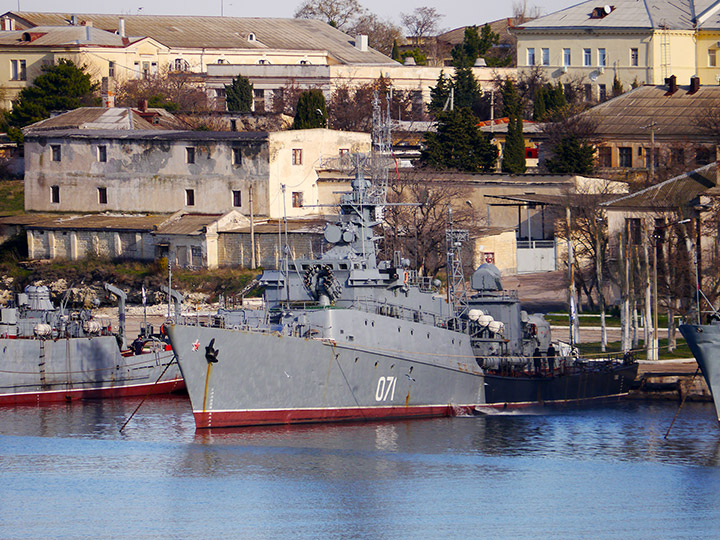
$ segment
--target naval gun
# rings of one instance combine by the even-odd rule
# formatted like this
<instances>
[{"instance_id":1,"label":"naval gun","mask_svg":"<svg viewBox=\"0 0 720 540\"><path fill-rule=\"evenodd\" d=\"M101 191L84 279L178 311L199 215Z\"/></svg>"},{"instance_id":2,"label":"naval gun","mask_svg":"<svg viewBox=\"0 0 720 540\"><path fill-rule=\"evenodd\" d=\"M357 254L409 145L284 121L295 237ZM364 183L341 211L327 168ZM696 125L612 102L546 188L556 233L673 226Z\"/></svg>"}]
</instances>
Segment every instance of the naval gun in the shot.
<instances>
[{"instance_id":1,"label":"naval gun","mask_svg":"<svg viewBox=\"0 0 720 540\"><path fill-rule=\"evenodd\" d=\"M165 284L160 287L162 291L169 295L169 301L172 300L174 307L175 317L175 321L178 322L180 321L181 311L181 305L185 298L182 294L177 291L173 289L168 288Z\"/></svg>"}]
</instances>

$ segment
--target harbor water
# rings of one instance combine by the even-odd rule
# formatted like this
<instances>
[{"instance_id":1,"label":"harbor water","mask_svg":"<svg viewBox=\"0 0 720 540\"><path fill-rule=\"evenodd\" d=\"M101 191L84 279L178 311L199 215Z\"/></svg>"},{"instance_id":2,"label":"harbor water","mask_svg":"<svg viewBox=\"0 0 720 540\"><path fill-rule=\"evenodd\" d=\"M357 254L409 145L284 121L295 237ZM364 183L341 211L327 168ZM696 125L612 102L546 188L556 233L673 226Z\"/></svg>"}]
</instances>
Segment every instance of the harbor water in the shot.
<instances>
[{"instance_id":1,"label":"harbor water","mask_svg":"<svg viewBox=\"0 0 720 540\"><path fill-rule=\"evenodd\" d=\"M0 407L0 538L279 539L345 538L350 539L538 539L601 538L605 539L720 538L720 434L711 404L684 404L667 439L665 434L677 410L677 402L623 402L600 407L540 414L502 414L490 416L391 422L196 431L187 397L169 396L148 399L122 433L118 431L138 404L138 400L90 401L44 407Z\"/></svg>"}]
</instances>

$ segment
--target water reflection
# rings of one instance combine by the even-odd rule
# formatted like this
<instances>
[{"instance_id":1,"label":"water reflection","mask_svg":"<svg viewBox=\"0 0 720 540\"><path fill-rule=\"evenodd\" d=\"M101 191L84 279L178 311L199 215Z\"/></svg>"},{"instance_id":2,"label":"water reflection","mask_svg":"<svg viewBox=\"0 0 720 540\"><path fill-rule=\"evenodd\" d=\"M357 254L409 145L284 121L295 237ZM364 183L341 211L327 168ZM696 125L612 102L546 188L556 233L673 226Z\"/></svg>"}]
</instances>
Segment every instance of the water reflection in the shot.
<instances>
[{"instance_id":1,"label":"water reflection","mask_svg":"<svg viewBox=\"0 0 720 540\"><path fill-rule=\"evenodd\" d=\"M508 415L411 421L267 427L230 430L196 430L187 398L168 397L150 398L121 434L120 429L140 400L84 402L43 407L0 407L0 537L53 537L67 522L73 525L69 537L198 538L467 538L476 536L503 538L653 538L669 536L684 538L719 536L720 434L710 404L686 404L667 439L663 438L678 406L671 403L626 403L601 408L536 415Z\"/></svg>"}]
</instances>

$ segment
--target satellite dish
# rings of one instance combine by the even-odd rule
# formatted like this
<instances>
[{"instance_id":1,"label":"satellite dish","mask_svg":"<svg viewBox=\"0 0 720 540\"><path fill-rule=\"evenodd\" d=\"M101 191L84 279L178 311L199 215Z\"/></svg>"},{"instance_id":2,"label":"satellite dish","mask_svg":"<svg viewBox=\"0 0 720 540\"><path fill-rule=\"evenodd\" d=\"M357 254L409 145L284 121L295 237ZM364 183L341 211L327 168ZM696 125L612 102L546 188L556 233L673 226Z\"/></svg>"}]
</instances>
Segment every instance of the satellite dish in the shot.
<instances>
[{"instance_id":1,"label":"satellite dish","mask_svg":"<svg viewBox=\"0 0 720 540\"><path fill-rule=\"evenodd\" d=\"M592 82L595 82L599 76L594 72L590 74L589 77Z\"/></svg>"},{"instance_id":2,"label":"satellite dish","mask_svg":"<svg viewBox=\"0 0 720 540\"><path fill-rule=\"evenodd\" d=\"M604 8L603 8L606 14L610 14L612 10L612 7L609 5L605 5Z\"/></svg>"}]
</instances>

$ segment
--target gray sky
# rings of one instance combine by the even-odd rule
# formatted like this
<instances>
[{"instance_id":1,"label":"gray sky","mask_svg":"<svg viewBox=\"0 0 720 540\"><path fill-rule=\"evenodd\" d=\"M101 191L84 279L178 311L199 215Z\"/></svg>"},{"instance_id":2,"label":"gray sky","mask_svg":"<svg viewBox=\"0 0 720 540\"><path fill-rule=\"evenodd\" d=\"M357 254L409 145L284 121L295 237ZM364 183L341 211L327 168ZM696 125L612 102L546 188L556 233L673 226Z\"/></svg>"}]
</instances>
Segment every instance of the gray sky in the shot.
<instances>
[{"instance_id":1,"label":"gray sky","mask_svg":"<svg viewBox=\"0 0 720 540\"><path fill-rule=\"evenodd\" d=\"M243 0L125 0L121 2L98 2L98 0L0 0L1 12L13 10L28 11L95 13L155 14L176 15L210 15L219 16L222 12L227 16L250 17L291 17L303 0L270 0L266 2ZM451 29L471 24L478 24L512 15L513 0L359 0L363 6L385 19L390 19L396 24L400 24L399 14L411 12L417 7L426 6L435 8L445 16L441 21L442 29ZM542 12L546 14L579 3L581 0L526 0L529 6L539 6Z\"/></svg>"}]
</instances>

